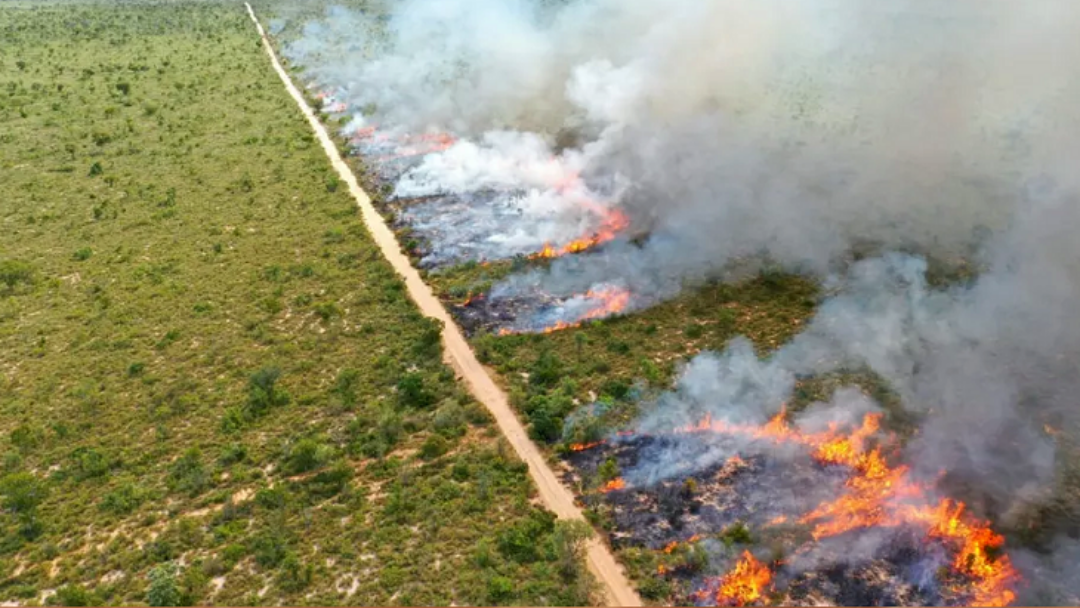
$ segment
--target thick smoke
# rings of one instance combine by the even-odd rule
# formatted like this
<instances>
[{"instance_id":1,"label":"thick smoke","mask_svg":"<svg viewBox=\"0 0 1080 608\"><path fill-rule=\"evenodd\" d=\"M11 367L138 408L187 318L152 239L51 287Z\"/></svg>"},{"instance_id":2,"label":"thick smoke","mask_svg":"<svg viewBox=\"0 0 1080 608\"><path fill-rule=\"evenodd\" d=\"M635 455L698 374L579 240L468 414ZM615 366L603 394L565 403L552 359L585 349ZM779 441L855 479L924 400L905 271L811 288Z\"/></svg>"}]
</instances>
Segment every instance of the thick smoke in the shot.
<instances>
[{"instance_id":1,"label":"thick smoke","mask_svg":"<svg viewBox=\"0 0 1080 608\"><path fill-rule=\"evenodd\" d=\"M835 278L842 293L826 301L804 334L762 362L743 340L692 361L671 393L640 423L644 430L689 423L705 412L730 420L763 422L789 396L797 376L865 365L890 382L908 409L926 417L906 456L920 474L946 469L975 487L981 511L1004 518L1053 476L1055 453L1043 425L1068 428L1078 422L1075 397L1080 389L1080 241L1073 233L1080 220L1074 162L1079 156L1080 4L1071 0L950 2L919 0L862 3L825 0L568 0L405 0L385 16L334 9L325 20L309 23L287 52L314 79L340 87L351 106L365 108L363 120L405 129L451 131L463 138L453 149L429 157L398 184L402 195L494 189L535 190L533 215L554 218L514 241L531 246L574 222L574 197L546 195L564 170L584 178L577 194L618 204L648 236L643 242L615 241L596 253L559 258L547 269L513 277L493 291L494 296L537 290L558 294L580 293L604 281L627 285L639 307L677 294L685 282L716 275L736 260L766 258L789 269ZM983 268L969 285L935 290L926 284L924 255L972 259ZM874 407L851 392L840 392L820 411L835 419ZM868 243L890 253L849 266L852 250ZM654 480L669 467L662 457L633 473ZM717 449L695 452L696 465L730 455ZM1076 581L1075 566L1054 565Z\"/></svg>"}]
</instances>

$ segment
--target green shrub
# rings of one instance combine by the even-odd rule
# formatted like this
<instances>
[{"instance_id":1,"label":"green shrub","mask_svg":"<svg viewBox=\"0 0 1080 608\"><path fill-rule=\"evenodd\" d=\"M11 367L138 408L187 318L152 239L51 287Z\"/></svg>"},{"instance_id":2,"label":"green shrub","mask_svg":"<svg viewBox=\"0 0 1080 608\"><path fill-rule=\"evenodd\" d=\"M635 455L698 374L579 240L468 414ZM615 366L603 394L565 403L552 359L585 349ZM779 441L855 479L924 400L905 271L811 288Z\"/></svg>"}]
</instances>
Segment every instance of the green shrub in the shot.
<instances>
[{"instance_id":1,"label":"green shrub","mask_svg":"<svg viewBox=\"0 0 1080 608\"><path fill-rule=\"evenodd\" d=\"M77 261L84 261L89 259L92 255L92 251L90 247L85 247L79 249L75 251L73 255L73 259Z\"/></svg>"},{"instance_id":2,"label":"green shrub","mask_svg":"<svg viewBox=\"0 0 1080 608\"><path fill-rule=\"evenodd\" d=\"M443 436L435 434L427 438L420 448L420 457L426 460L430 460L441 456L447 452L449 448L449 444Z\"/></svg>"},{"instance_id":3,"label":"green shrub","mask_svg":"<svg viewBox=\"0 0 1080 608\"><path fill-rule=\"evenodd\" d=\"M74 584L69 584L58 588L55 594L50 597L49 602L50 606L81 607L98 606L102 605L101 599L80 585Z\"/></svg>"},{"instance_id":4,"label":"green shrub","mask_svg":"<svg viewBox=\"0 0 1080 608\"><path fill-rule=\"evenodd\" d=\"M621 475L620 469L615 459L610 457L597 467L597 475L602 484L615 479Z\"/></svg>"},{"instance_id":5,"label":"green shrub","mask_svg":"<svg viewBox=\"0 0 1080 608\"><path fill-rule=\"evenodd\" d=\"M33 270L29 264L21 261L13 260L4 260L0 262L0 283L2 283L8 292L14 291L15 287L21 284L29 284L32 282Z\"/></svg>"},{"instance_id":6,"label":"green shrub","mask_svg":"<svg viewBox=\"0 0 1080 608\"><path fill-rule=\"evenodd\" d=\"M80 447L73 451L70 456L72 474L77 481L81 481L105 475L111 469L111 464L105 456L93 448L87 447Z\"/></svg>"},{"instance_id":7,"label":"green shrub","mask_svg":"<svg viewBox=\"0 0 1080 608\"><path fill-rule=\"evenodd\" d=\"M551 388L557 384L563 375L563 368L562 363L557 356L551 350L544 350L538 357L529 370L530 375L529 380L531 385L539 387Z\"/></svg>"},{"instance_id":8,"label":"green shrub","mask_svg":"<svg viewBox=\"0 0 1080 608\"><path fill-rule=\"evenodd\" d=\"M358 396L357 391L360 385L361 376L359 372L353 369L344 369L338 375L332 391L344 408L349 409L353 408L357 404Z\"/></svg>"},{"instance_id":9,"label":"green shrub","mask_svg":"<svg viewBox=\"0 0 1080 608\"><path fill-rule=\"evenodd\" d=\"M219 464L223 466L229 466L244 461L247 456L246 447L241 443L235 442L222 449L222 452L218 459Z\"/></svg>"},{"instance_id":10,"label":"green shrub","mask_svg":"<svg viewBox=\"0 0 1080 608\"><path fill-rule=\"evenodd\" d=\"M278 586L284 591L292 593L299 592L305 588L310 584L313 577L313 569L311 565L304 565L294 553L289 552L281 562L277 579Z\"/></svg>"},{"instance_id":11,"label":"green shrub","mask_svg":"<svg viewBox=\"0 0 1080 608\"><path fill-rule=\"evenodd\" d=\"M552 443L556 441L560 438L562 431L562 420L551 416L547 409L547 405L543 405L534 409L529 415L530 425L530 435L534 440Z\"/></svg>"},{"instance_id":12,"label":"green shrub","mask_svg":"<svg viewBox=\"0 0 1080 608\"><path fill-rule=\"evenodd\" d=\"M9 436L10 442L21 452L26 453L41 445L45 438L45 432L37 427L23 423L12 430Z\"/></svg>"},{"instance_id":13,"label":"green shrub","mask_svg":"<svg viewBox=\"0 0 1080 608\"><path fill-rule=\"evenodd\" d=\"M497 544L500 552L508 558L521 563L529 563L535 561L539 558L539 543L536 541L554 530L555 516L547 511L534 509L530 516L505 530L498 537Z\"/></svg>"},{"instance_id":14,"label":"green shrub","mask_svg":"<svg viewBox=\"0 0 1080 608\"><path fill-rule=\"evenodd\" d=\"M737 522L724 529L721 537L724 543L729 546L733 544L753 544L753 538L748 527L742 522Z\"/></svg>"},{"instance_id":15,"label":"green shrub","mask_svg":"<svg viewBox=\"0 0 1080 608\"><path fill-rule=\"evenodd\" d=\"M5 509L21 515L31 515L46 497L49 492L45 483L32 474L25 472L11 473L0 480L0 493L2 497L0 504Z\"/></svg>"},{"instance_id":16,"label":"green shrub","mask_svg":"<svg viewBox=\"0 0 1080 608\"><path fill-rule=\"evenodd\" d=\"M144 491L137 485L131 482L127 482L122 484L116 489L104 495L98 507L102 510L117 515L126 515L132 512L140 506L145 497Z\"/></svg>"},{"instance_id":17,"label":"green shrub","mask_svg":"<svg viewBox=\"0 0 1080 608\"><path fill-rule=\"evenodd\" d=\"M273 568L280 564L288 554L288 543L283 531L279 528L271 528L262 531L250 539L250 550L257 564L264 568Z\"/></svg>"},{"instance_id":18,"label":"green shrub","mask_svg":"<svg viewBox=\"0 0 1080 608\"><path fill-rule=\"evenodd\" d=\"M150 570L148 574L149 582L146 598L147 604L152 607L171 607L180 605L180 592L177 584L176 567L172 564L162 564Z\"/></svg>"},{"instance_id":19,"label":"green shrub","mask_svg":"<svg viewBox=\"0 0 1080 608\"><path fill-rule=\"evenodd\" d=\"M487 600L492 605L501 605L513 596L514 588L513 581L505 576L500 576L496 575L491 577L488 581L487 588Z\"/></svg>"},{"instance_id":20,"label":"green shrub","mask_svg":"<svg viewBox=\"0 0 1080 608\"><path fill-rule=\"evenodd\" d=\"M192 447L176 460L171 467L167 481L169 489L173 491L183 492L193 496L197 495L206 489L210 482L210 478L202 463L200 449Z\"/></svg>"},{"instance_id":21,"label":"green shrub","mask_svg":"<svg viewBox=\"0 0 1080 608\"><path fill-rule=\"evenodd\" d=\"M286 392L277 388L277 383L280 377L280 370L271 367L260 369L250 377L248 387L248 398L245 412L249 418L257 418L264 415L274 408L286 405L291 401L291 396Z\"/></svg>"},{"instance_id":22,"label":"green shrub","mask_svg":"<svg viewBox=\"0 0 1080 608\"><path fill-rule=\"evenodd\" d=\"M418 373L408 373L401 378L397 385L399 402L406 407L425 408L433 404L435 399L434 395L429 391L425 387L424 377Z\"/></svg>"},{"instance_id":23,"label":"green shrub","mask_svg":"<svg viewBox=\"0 0 1080 608\"><path fill-rule=\"evenodd\" d=\"M328 445L319 442L312 438L304 438L289 447L284 458L282 469L286 475L296 475L312 471L324 465L333 458L333 449Z\"/></svg>"}]
</instances>

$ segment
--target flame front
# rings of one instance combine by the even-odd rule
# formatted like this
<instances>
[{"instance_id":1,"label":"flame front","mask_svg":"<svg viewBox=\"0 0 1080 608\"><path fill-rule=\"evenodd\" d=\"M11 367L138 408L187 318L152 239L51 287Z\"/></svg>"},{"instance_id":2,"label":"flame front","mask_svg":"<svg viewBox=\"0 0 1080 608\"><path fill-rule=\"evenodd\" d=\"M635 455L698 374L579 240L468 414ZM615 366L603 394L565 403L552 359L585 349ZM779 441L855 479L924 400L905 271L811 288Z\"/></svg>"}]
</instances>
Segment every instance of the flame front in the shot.
<instances>
[{"instance_id":1,"label":"flame front","mask_svg":"<svg viewBox=\"0 0 1080 608\"><path fill-rule=\"evenodd\" d=\"M600 226L589 236L581 237L559 247L554 246L548 243L538 252L529 257L533 259L547 259L559 257L564 255L580 253L598 246L614 239L630 225L630 220L623 212L617 209L609 209L593 203L589 203L590 210L601 217Z\"/></svg>"},{"instance_id":2,"label":"flame front","mask_svg":"<svg viewBox=\"0 0 1080 608\"><path fill-rule=\"evenodd\" d=\"M973 521L964 517L965 504L945 499L936 502L929 497L927 488L912 480L907 467L890 465L878 447L868 448L868 439L880 430L881 414L867 414L860 427L845 436L834 424L823 432L809 433L794 429L787 423L785 408L779 413L763 426L746 425L715 421L708 416L696 424L676 429L676 433L712 432L743 435L756 439L778 442L794 442L809 447L814 460L823 465L847 466L853 472L845 484L846 491L836 499L819 505L799 519L798 523L813 525L812 536L818 540L865 528L916 525L926 528L928 538L943 541L957 552L952 564L953 571L967 579L971 605L978 606L1006 606L1017 598L1012 587L1020 578L1007 555L1001 554L1004 538L992 530L987 522ZM767 584L768 569L745 556L716 595L717 603L730 602L745 603L759 597L762 586L752 582L762 580Z\"/></svg>"},{"instance_id":3,"label":"flame front","mask_svg":"<svg viewBox=\"0 0 1080 608\"><path fill-rule=\"evenodd\" d=\"M600 489L600 492L605 493L611 492L616 490L620 490L626 488L626 483L623 478L619 477L608 482Z\"/></svg>"},{"instance_id":4,"label":"flame front","mask_svg":"<svg viewBox=\"0 0 1080 608\"><path fill-rule=\"evenodd\" d=\"M558 320L552 325L543 328L542 333L548 334L565 329L581 326L586 321L604 318L625 311L631 299L631 293L626 289L614 287L605 287L589 291L582 297L592 303L587 310L571 320ZM503 328L498 331L500 336L510 335L523 332L519 330L515 330L508 328Z\"/></svg>"},{"instance_id":5,"label":"flame front","mask_svg":"<svg viewBox=\"0 0 1080 608\"><path fill-rule=\"evenodd\" d=\"M703 592L698 595L699 600L714 600L716 605L732 605L743 606L759 600L768 589L772 579L772 574L768 567L756 559L749 551L745 551L734 569L720 579L715 593Z\"/></svg>"}]
</instances>

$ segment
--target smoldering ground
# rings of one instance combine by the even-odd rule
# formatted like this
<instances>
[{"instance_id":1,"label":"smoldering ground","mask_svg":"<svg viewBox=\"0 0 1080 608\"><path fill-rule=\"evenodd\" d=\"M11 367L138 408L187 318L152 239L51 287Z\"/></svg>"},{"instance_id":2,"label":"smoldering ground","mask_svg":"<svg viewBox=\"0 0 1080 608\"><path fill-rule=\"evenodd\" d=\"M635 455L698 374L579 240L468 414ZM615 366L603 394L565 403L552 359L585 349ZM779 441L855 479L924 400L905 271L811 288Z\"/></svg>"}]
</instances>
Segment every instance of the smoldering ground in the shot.
<instances>
[{"instance_id":1,"label":"smoldering ground","mask_svg":"<svg viewBox=\"0 0 1080 608\"><path fill-rule=\"evenodd\" d=\"M510 241L531 246L554 231L576 229L575 202L556 186L563 177L534 170L545 156L583 180L577 192L619 207L651 235L643 242L615 241L595 253L559 258L546 269L510 278L491 295L582 293L600 282L625 284L639 307L676 294L688 282L722 272L734 259L759 258L836 281L842 293L825 302L806 333L763 362L740 346L693 361L677 392L659 401L654 415L672 419L704 407L718 415L752 412L765 417L795 376L862 364L888 381L909 409L926 417L905 455L919 473L946 470L963 481L977 510L1005 520L1039 498L1053 480L1057 453L1043 425L1069 430L1076 425L1080 336L1080 240L1072 235L1080 214L1071 162L1077 157L1080 79L1080 5L1069 1L948 3L914 0L870 4L820 0L754 2L671 0L406 0L377 11L331 10L287 46L287 55L317 82L337 87L362 124L376 122L389 128L448 131L462 137L456 148L423 160L401 183L424 191L465 192L495 187L536 193ZM925 256L970 259L981 267L977 280L936 290L925 283ZM866 242L889 254L850 265L852 248ZM757 382L760 394L730 387ZM650 466L653 476L664 467L662 454Z\"/></svg>"}]
</instances>

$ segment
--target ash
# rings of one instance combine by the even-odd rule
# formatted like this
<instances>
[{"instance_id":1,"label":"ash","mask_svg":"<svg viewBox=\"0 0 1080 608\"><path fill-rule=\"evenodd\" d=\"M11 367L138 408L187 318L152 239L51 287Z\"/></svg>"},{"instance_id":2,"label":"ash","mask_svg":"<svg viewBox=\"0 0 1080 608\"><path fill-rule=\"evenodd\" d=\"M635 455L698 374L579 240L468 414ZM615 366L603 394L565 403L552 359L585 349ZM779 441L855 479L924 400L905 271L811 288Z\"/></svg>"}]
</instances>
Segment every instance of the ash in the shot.
<instances>
[{"instance_id":1,"label":"ash","mask_svg":"<svg viewBox=\"0 0 1080 608\"><path fill-rule=\"evenodd\" d=\"M734 439L718 449L729 449L731 457L707 468L659 478L643 464L656 462L658 454L678 449L679 459L691 468L695 457L717 448L717 435L705 440L684 436L625 436L600 446L568 455L564 483L581 488L584 480L595 478L599 466L610 458L615 460L628 483L624 489L579 495L586 505L608 510L610 517L608 540L615 550L635 547L656 551L696 538L708 555L706 570L671 569L662 575L676 583L668 603L675 605L714 605L719 577L732 570L744 549L752 552L774 572L769 594L754 603L797 606L965 606L971 599L968 582L950 569L947 549L915 527L871 528L817 541L796 521L813 506L841 495L850 471ZM725 538L726 532L739 524L744 525L754 539L747 545Z\"/></svg>"}]
</instances>

